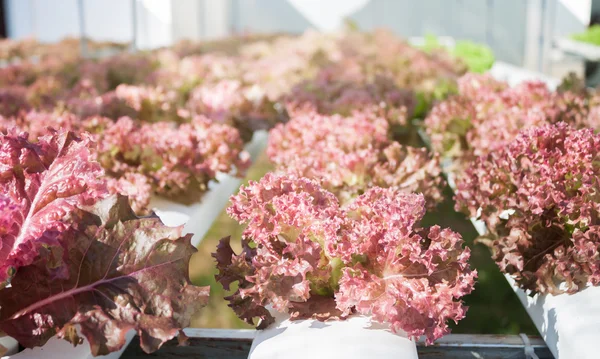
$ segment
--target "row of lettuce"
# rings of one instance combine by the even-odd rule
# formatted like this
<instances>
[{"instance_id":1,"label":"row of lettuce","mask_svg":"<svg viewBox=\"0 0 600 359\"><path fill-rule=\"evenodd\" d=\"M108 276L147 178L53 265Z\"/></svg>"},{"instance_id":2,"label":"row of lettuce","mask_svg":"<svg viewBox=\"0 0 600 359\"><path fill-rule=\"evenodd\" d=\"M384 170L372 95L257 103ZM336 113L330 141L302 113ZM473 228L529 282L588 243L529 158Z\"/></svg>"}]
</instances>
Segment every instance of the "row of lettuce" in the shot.
<instances>
[{"instance_id":1,"label":"row of lettuce","mask_svg":"<svg viewBox=\"0 0 600 359\"><path fill-rule=\"evenodd\" d=\"M385 104L381 111L403 111L391 125L401 133L411 126L411 118L424 113L433 99L443 96L453 85L456 74L467 70L463 64L441 49L427 55L384 32L365 35L357 32L326 36L311 31L300 37L281 37L230 47L229 54L214 52L202 53L203 48L192 44L148 53L124 54L98 60L83 60L69 50L63 55L44 56L34 63L26 61L0 69L0 128L3 132L14 125L28 132L33 142L48 127L90 132L98 146L99 161L112 180L111 190L131 196L138 211L148 206L151 193L186 202L197 202L218 171L242 174L248 165L248 156L243 150L243 144L251 139L253 131L270 127L289 118L287 110L291 103L310 103L326 112L348 112L353 104ZM135 191L139 187L152 190Z\"/></svg>"},{"instance_id":2,"label":"row of lettuce","mask_svg":"<svg viewBox=\"0 0 600 359\"><path fill-rule=\"evenodd\" d=\"M124 54L97 60L57 54L0 68L0 124L2 133L0 175L2 220L0 328L27 347L41 345L54 335L78 343L77 324L96 355L122 347L126 330L137 329L144 349L151 352L188 325L191 317L206 301L209 289L192 286L188 277L188 261L194 249L179 228L167 228L148 212L149 199L156 194L182 203L199 202L218 172L241 176L250 164L244 146L257 130L270 129L267 154L277 170L239 190L227 212L246 226L239 255L224 238L214 254L219 272L216 278L233 293L226 298L239 317L262 328L272 323L274 311L286 313L293 319L314 318L321 320L364 314L412 337L424 335L429 343L449 332L447 321L460 321L467 313L460 297L472 292L477 273L468 266L469 252L458 233L438 226L423 228L419 223L426 212L441 203L444 171L457 183L456 208L485 221L491 233L485 240L502 270L514 276L521 287L544 293L575 292L588 284L596 284L600 273L597 230L598 220L597 97L576 85L553 92L533 81L513 88L486 75L466 74L467 63L436 45L423 51L384 31L369 33L350 31L326 35L309 31L301 36L274 36L252 41L231 40L206 47L190 43L147 53ZM417 132L422 126L430 137L432 153L421 147Z\"/></svg>"},{"instance_id":3,"label":"row of lettuce","mask_svg":"<svg viewBox=\"0 0 600 359\"><path fill-rule=\"evenodd\" d=\"M457 234L435 227L423 232L412 227L439 196L440 177L436 160L422 149L404 147L395 140L415 141L413 119L427 112L432 103L455 89L456 78L467 70L464 62L440 48L426 53L385 31L366 33L350 31L326 35L310 31L300 36L269 36L228 40L207 44L183 43L171 48L93 59L79 57L72 42L41 48L33 59L21 53L19 60L0 68L0 203L2 244L0 250L0 329L26 347L44 345L53 335L78 345L85 336L94 355L115 351L125 344L125 333L134 328L140 336L142 348L150 353L179 333L206 302L210 288L192 286L188 274L189 258L195 250L181 228L166 228L148 207L150 197L161 196L180 203L198 202L218 173L242 176L251 163L244 147L256 130L273 129L269 152L274 161L296 166L297 174L268 174L254 190L242 189L230 210L239 221L249 221L255 245L247 246L243 258L219 251L219 265L235 271L219 275L225 285L242 275L234 266L248 264L248 270L235 297L245 318L265 317L266 305L279 309L300 307L305 316L315 304L314 314L326 318L322 308L333 306L334 293L345 293L334 312L345 316L365 306L351 283L355 272L366 284L370 275L413 278L411 286L421 286L440 302L437 310L426 310L427 300L404 309L415 314L402 319L404 310L391 302L395 296L382 297L372 312L381 321L388 310L397 310L394 329L408 329L413 336L426 331L431 340L443 334L438 328L447 317L460 318L466 309L453 299L470 290L475 273L470 271ZM313 169L329 176L327 185L316 179L319 175L297 159L301 156L322 165ZM301 154L303 143L327 154L329 159ZM384 253L377 248L378 231L390 229ZM393 253L406 243L411 243L413 253L394 260ZM426 192L426 196L404 194L399 185ZM343 174L334 168L341 157L348 158ZM426 271L438 282L439 290L420 275ZM374 208L388 208L387 214L367 214ZM412 296L416 290L403 286L402 295ZM303 137L297 138L286 131L294 127ZM328 126L329 134L308 125ZM456 277L451 285L444 284L446 275ZM380 286L389 279L382 277L372 286ZM360 243L369 225L372 233ZM398 226L386 225L385 215ZM421 244L435 242L428 250ZM378 188L366 194L366 186Z\"/></svg>"},{"instance_id":4,"label":"row of lettuce","mask_svg":"<svg viewBox=\"0 0 600 359\"><path fill-rule=\"evenodd\" d=\"M434 150L451 165L446 168L456 180L456 208L484 222L489 233L481 240L492 248L492 255L502 271L511 275L520 287L531 293L573 294L591 285L598 285L600 276L600 237L598 217L600 193L600 136L596 133L600 128L600 99L595 91L588 91L572 78L566 79L556 92L552 92L541 82L527 82L513 88L488 76L474 76L468 75L459 80L459 93L434 107L425 121L425 127Z\"/></svg>"},{"instance_id":5,"label":"row of lettuce","mask_svg":"<svg viewBox=\"0 0 600 359\"><path fill-rule=\"evenodd\" d=\"M460 298L473 291L477 273L469 267L470 252L459 234L448 228L420 226L425 211L435 209L442 199L443 171L455 189L456 209L485 222L489 232L478 241L489 245L500 269L513 277L528 294L574 294L589 285L597 285L600 273L599 203L600 137L597 133L599 97L572 77L566 78L557 91L550 91L543 82L529 81L513 87L486 74L469 73L455 79L456 91L445 94L444 99L436 102L420 125L413 120L415 98L388 96L377 106L369 106L357 98L339 105L339 98L329 96L329 82L320 89L321 98L313 99L296 90L287 108L290 120L271 129L267 154L276 169L257 182L252 182L233 197L228 214L246 227L242 237L242 251L235 254L229 237L223 239L214 254L219 272L216 279L228 290L236 283L234 293L226 298L239 317L263 329L275 321L277 311L296 319L342 319L355 314L367 315L414 339L423 335L429 344L449 332L448 322L463 319L467 311ZM432 154L417 146L410 134L420 126L428 136ZM356 76L349 66L334 77L349 92L361 87L345 83L347 76Z\"/></svg>"}]
</instances>

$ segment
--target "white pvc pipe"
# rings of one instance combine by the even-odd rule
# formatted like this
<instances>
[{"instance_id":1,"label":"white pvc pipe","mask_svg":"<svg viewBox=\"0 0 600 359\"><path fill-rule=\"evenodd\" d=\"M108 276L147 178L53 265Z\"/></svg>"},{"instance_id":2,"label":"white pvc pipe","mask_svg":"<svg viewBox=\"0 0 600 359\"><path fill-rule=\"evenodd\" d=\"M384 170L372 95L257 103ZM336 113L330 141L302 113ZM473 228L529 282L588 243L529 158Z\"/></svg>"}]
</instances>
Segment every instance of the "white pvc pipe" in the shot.
<instances>
[{"instance_id":1,"label":"white pvc pipe","mask_svg":"<svg viewBox=\"0 0 600 359\"><path fill-rule=\"evenodd\" d=\"M248 358L253 359L305 359L309 358L380 359L418 359L415 341L409 340L404 334L395 334L389 330L389 326L371 322L369 317L361 316L355 316L343 321L334 320L325 322L310 320L291 321L284 316L279 316L274 324L264 330L257 331Z\"/></svg>"},{"instance_id":2,"label":"white pvc pipe","mask_svg":"<svg viewBox=\"0 0 600 359\"><path fill-rule=\"evenodd\" d=\"M94 357L91 352L89 343L84 339L82 344L75 346L65 340L54 337L49 340L44 346L30 349L26 349L16 354L4 357L1 359L66 359L116 359L120 358L122 354L136 334L135 330L130 330L126 335L124 346L118 351L113 352L107 355Z\"/></svg>"}]
</instances>

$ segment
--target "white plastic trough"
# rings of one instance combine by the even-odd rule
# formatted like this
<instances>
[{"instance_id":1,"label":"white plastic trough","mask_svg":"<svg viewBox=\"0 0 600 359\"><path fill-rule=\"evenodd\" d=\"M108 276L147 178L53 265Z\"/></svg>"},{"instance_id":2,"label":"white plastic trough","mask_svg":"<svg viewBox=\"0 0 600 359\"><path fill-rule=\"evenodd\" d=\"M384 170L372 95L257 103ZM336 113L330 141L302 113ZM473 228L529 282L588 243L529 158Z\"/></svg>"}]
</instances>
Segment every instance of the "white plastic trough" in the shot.
<instances>
[{"instance_id":1,"label":"white plastic trough","mask_svg":"<svg viewBox=\"0 0 600 359\"><path fill-rule=\"evenodd\" d=\"M535 80L545 82L549 89L554 90L559 86L560 80L538 72L532 71L522 68L500 61L496 61L493 66L488 72L495 78L507 82L510 86L514 86L522 82Z\"/></svg>"},{"instance_id":2,"label":"white plastic trough","mask_svg":"<svg viewBox=\"0 0 600 359\"><path fill-rule=\"evenodd\" d=\"M574 40L569 38L558 38L554 41L556 48L557 48L567 54L577 56L586 60L593 61L600 61L600 46L595 45L579 41Z\"/></svg>"},{"instance_id":3,"label":"white plastic trough","mask_svg":"<svg viewBox=\"0 0 600 359\"><path fill-rule=\"evenodd\" d=\"M2 357L2 359L37 359L41 358L46 359L63 359L67 358L72 359L91 359L95 358L104 359L119 359L131 341L135 336L135 331L129 331L126 336L126 342L122 349L104 356L100 356L94 357L91 352L89 344L85 339L82 344L75 347L67 341L53 337L43 346L24 350L15 354Z\"/></svg>"},{"instance_id":4,"label":"white plastic trough","mask_svg":"<svg viewBox=\"0 0 600 359\"><path fill-rule=\"evenodd\" d=\"M248 359L276 359L280 358L293 359L320 358L340 358L351 359L376 358L418 359L416 343L412 340L408 339L405 333L399 334L394 334L387 325L371 322L370 317L358 316L353 316L343 321L335 320L323 322L311 319L307 320L292 321L286 316L278 315L276 321L269 328L257 331L251 347Z\"/></svg>"},{"instance_id":5,"label":"white plastic trough","mask_svg":"<svg viewBox=\"0 0 600 359\"><path fill-rule=\"evenodd\" d=\"M11 337L7 336L3 336L5 337L0 337L0 345L2 345L6 350L6 351L2 357L3 358L8 358L9 355L12 355L17 353L19 348L19 345L17 341Z\"/></svg>"},{"instance_id":6,"label":"white plastic trough","mask_svg":"<svg viewBox=\"0 0 600 359\"><path fill-rule=\"evenodd\" d=\"M160 197L156 196L151 199L150 206L164 223L169 226L178 226L184 224L184 233L193 233L192 243L195 247L199 244L212 225L214 221L228 203L230 195L234 193L239 187L241 183L241 179L227 174L219 173L216 181L209 182L209 191L205 193L200 202L189 205L182 204ZM267 131L258 131L254 133L251 142L246 145L246 150L250 155L253 162L261 155L266 146L268 134Z\"/></svg>"}]
</instances>

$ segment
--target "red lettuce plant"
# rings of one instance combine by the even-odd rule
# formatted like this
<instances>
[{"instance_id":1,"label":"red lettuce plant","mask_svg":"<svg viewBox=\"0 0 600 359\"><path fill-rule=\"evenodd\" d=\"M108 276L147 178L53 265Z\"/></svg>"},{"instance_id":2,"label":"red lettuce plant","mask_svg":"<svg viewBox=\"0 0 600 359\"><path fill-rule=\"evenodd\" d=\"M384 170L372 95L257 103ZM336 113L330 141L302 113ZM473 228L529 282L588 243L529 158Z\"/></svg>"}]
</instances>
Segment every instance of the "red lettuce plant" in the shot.
<instances>
[{"instance_id":1,"label":"red lettuce plant","mask_svg":"<svg viewBox=\"0 0 600 359\"><path fill-rule=\"evenodd\" d=\"M521 287L536 292L553 294L574 293L588 285L598 285L600 281L600 228L598 224L600 196L600 164L600 137L590 129L577 130L563 123L524 130L504 149L493 152L476 160L466 171L464 177L457 182L456 208L484 221L490 232L490 238L485 242L491 246L494 258L502 271L513 276Z\"/></svg>"},{"instance_id":2,"label":"red lettuce plant","mask_svg":"<svg viewBox=\"0 0 600 359\"><path fill-rule=\"evenodd\" d=\"M26 63L13 64L5 66L0 69L0 86L4 88L12 86L22 86L24 87L34 81L35 77L35 69L33 64L28 62L24 62Z\"/></svg>"},{"instance_id":3,"label":"red lettuce plant","mask_svg":"<svg viewBox=\"0 0 600 359\"><path fill-rule=\"evenodd\" d=\"M150 124L137 122L129 118L123 117L99 136L98 152L99 160L109 176L120 180L122 184L115 184L114 188L131 187L133 182L145 186L144 182L151 186L153 192L183 203L192 203L199 200L200 196L208 189L208 182L214 179L218 172L242 175L249 164L249 154L243 150L243 143L237 130L228 125L214 123L204 117L196 116L188 123L180 125L170 122L161 122ZM148 203L136 203L136 208L143 208ZM145 202L149 197L142 196L136 198ZM145 181L139 175L146 176Z\"/></svg>"},{"instance_id":4,"label":"red lettuce plant","mask_svg":"<svg viewBox=\"0 0 600 359\"><path fill-rule=\"evenodd\" d=\"M292 119L285 125L281 124L271 130L267 152L270 159L280 171L317 180L326 189L334 194L342 204L347 203L373 186L396 188L405 192L420 192L424 194L428 208L434 208L442 199L441 189L443 181L437 156L430 156L425 149L403 146L389 139L389 126L387 121L371 112L356 112L348 117L337 115L321 115L311 111L299 111L292 114Z\"/></svg>"},{"instance_id":5,"label":"red lettuce plant","mask_svg":"<svg viewBox=\"0 0 600 359\"><path fill-rule=\"evenodd\" d=\"M149 210L149 206L153 190L152 186L148 177L143 174L130 172L126 172L120 177L107 177L107 184L109 192L115 194L120 194L128 197L132 208L136 214L146 214Z\"/></svg>"},{"instance_id":6,"label":"red lettuce plant","mask_svg":"<svg viewBox=\"0 0 600 359\"><path fill-rule=\"evenodd\" d=\"M0 88L0 116L15 116L30 109L30 106L27 100L27 88L20 86L11 86L9 87Z\"/></svg>"},{"instance_id":7,"label":"red lettuce plant","mask_svg":"<svg viewBox=\"0 0 600 359\"><path fill-rule=\"evenodd\" d=\"M249 86L238 80L222 80L212 84L203 84L194 88L185 107L193 114L205 116L216 122L229 124L237 128L245 140L251 140L253 132L260 129L267 129L273 127L274 123L279 122L283 117L277 110L274 103L270 101L258 86Z\"/></svg>"},{"instance_id":8,"label":"red lettuce plant","mask_svg":"<svg viewBox=\"0 0 600 359\"><path fill-rule=\"evenodd\" d=\"M170 121L183 122L188 117L188 113L181 108L182 100L175 91L160 87L138 86L121 84L116 88L115 92L117 99L123 101L127 106L135 111L135 117L141 121L150 122Z\"/></svg>"},{"instance_id":9,"label":"red lettuce plant","mask_svg":"<svg viewBox=\"0 0 600 359\"><path fill-rule=\"evenodd\" d=\"M241 90L242 85L240 81L234 80L222 80L213 85L207 85L199 86L193 89L190 95L190 99L188 103L188 107L198 114L204 114L219 122L226 122L230 121L232 117L236 115L234 112L244 104L245 100Z\"/></svg>"},{"instance_id":10,"label":"red lettuce plant","mask_svg":"<svg viewBox=\"0 0 600 359\"><path fill-rule=\"evenodd\" d=\"M190 90L194 87L201 84L212 84L225 79L231 79L240 78L240 68L237 58L214 53L207 53L200 55L193 55L181 57L172 49L165 49L159 51L156 55L160 66L145 80L150 84L177 90L182 95L189 94Z\"/></svg>"},{"instance_id":11,"label":"red lettuce plant","mask_svg":"<svg viewBox=\"0 0 600 359\"><path fill-rule=\"evenodd\" d=\"M136 109L128 105L125 99L118 96L116 91L111 91L98 95L91 93L80 92L66 99L62 107L75 114L79 117L83 119L96 116L106 117L115 121L122 117L135 117L139 114ZM157 117L151 117L160 113L160 109L155 111L151 108L141 117L151 121L161 120ZM164 120L171 120L174 118L165 117ZM175 117L179 120L182 118ZM174 114L171 111L170 115ZM186 114L184 111L182 115Z\"/></svg>"},{"instance_id":12,"label":"red lettuce plant","mask_svg":"<svg viewBox=\"0 0 600 359\"><path fill-rule=\"evenodd\" d=\"M424 118L434 100L441 100L455 91L457 77L466 72L467 68L463 62L444 51L436 51L427 53L411 45L391 32L384 30L377 30L369 34L363 34L356 32L347 37L343 40L345 49L358 58L368 75L383 74L394 79L394 83L400 88L412 90L416 94L417 102L414 112L417 117ZM346 58L349 53L345 53Z\"/></svg>"},{"instance_id":13,"label":"red lettuce plant","mask_svg":"<svg viewBox=\"0 0 600 359\"><path fill-rule=\"evenodd\" d=\"M495 80L489 75L467 74L458 81L459 94L448 99L434 106L425 122L425 128L430 138L433 150L440 153L443 157L459 160L458 166L466 166L476 157L500 150L513 140L521 130L546 124L551 124L563 121L577 127L586 127L595 121L589 119L590 102L582 95L570 92L551 92L542 82L525 82L510 89L506 83Z\"/></svg>"},{"instance_id":14,"label":"red lettuce plant","mask_svg":"<svg viewBox=\"0 0 600 359\"><path fill-rule=\"evenodd\" d=\"M115 120L124 116L134 116L138 113L135 109L128 105L125 99L119 97L115 91L102 92L98 87L97 81L93 81L86 78L80 81L66 93L65 97L57 105L58 108L68 110L83 119L94 116L101 116L110 118Z\"/></svg>"},{"instance_id":15,"label":"red lettuce plant","mask_svg":"<svg viewBox=\"0 0 600 359\"><path fill-rule=\"evenodd\" d=\"M350 30L334 35L323 35L309 31L297 38L281 37L270 43L258 42L241 48L241 63L244 82L257 85L271 101L310 102L322 111L347 114L354 108L363 104L381 106L380 111L388 116L390 120L404 127L411 127L411 122L400 124L415 113L422 115L428 110L432 100L444 98L454 85L457 76L467 70L448 56L441 54L427 54L388 32L380 31L368 33Z\"/></svg>"},{"instance_id":16,"label":"red lettuce plant","mask_svg":"<svg viewBox=\"0 0 600 359\"><path fill-rule=\"evenodd\" d=\"M338 114L349 116L357 109L370 109L387 119L391 126L404 128L409 125L409 120L412 116L416 101L412 91L398 88L391 77L377 74L371 79L359 69L354 74L350 69L360 66L348 61L323 68L314 79L305 81L295 86L286 98L287 106L302 107L309 103L316 111L325 114Z\"/></svg>"},{"instance_id":17,"label":"red lettuce plant","mask_svg":"<svg viewBox=\"0 0 600 359\"><path fill-rule=\"evenodd\" d=\"M34 108L51 110L56 104L59 99L63 97L68 88L68 85L65 80L57 76L48 75L38 77L35 82L28 86L27 93L27 99L29 104Z\"/></svg>"},{"instance_id":18,"label":"red lettuce plant","mask_svg":"<svg viewBox=\"0 0 600 359\"><path fill-rule=\"evenodd\" d=\"M143 83L156 68L156 64L153 58L146 53L139 52L134 54L128 53L121 53L118 55L109 57L99 62L104 69L108 88L110 90L114 89L121 84L126 84L131 85Z\"/></svg>"},{"instance_id":19,"label":"red lettuce plant","mask_svg":"<svg viewBox=\"0 0 600 359\"><path fill-rule=\"evenodd\" d=\"M324 320L330 318L344 318L353 313L371 315L375 321L389 323L394 331L406 331L410 337L425 335L429 343L449 332L446 320L458 321L464 317L466 310L459 299L472 290L476 273L468 266L469 250L463 247L460 235L448 229L418 227L425 212L425 201L422 195L404 193L393 189L371 188L346 207L341 207L334 195L310 179L268 174L258 182L252 182L233 197L228 213L239 222L247 225L242 241L243 249L240 254L234 254L227 237L222 240L214 254L219 272L215 278L227 289L236 281L239 288L228 298L230 305L241 318L251 324L256 317L262 319L259 327L266 327L273 319L266 307L289 314L292 319L313 318Z\"/></svg>"},{"instance_id":20,"label":"red lettuce plant","mask_svg":"<svg viewBox=\"0 0 600 359\"><path fill-rule=\"evenodd\" d=\"M94 355L107 354L124 346L126 332L133 329L140 335L142 349L148 352L155 350L189 324L191 316L207 301L208 289L192 286L188 274L189 259L195 250L190 241L191 235L182 237L180 228L165 227L156 216L136 217L125 197L108 196L100 165L93 161L88 137L77 138L71 131L40 137L37 143L28 142L26 134L10 134L0 136L0 284L0 330L15 338L25 347L42 346L54 335L78 345L82 342L79 333L87 339Z\"/></svg>"},{"instance_id":21,"label":"red lettuce plant","mask_svg":"<svg viewBox=\"0 0 600 359\"><path fill-rule=\"evenodd\" d=\"M270 42L260 41L243 46L240 48L241 59L240 65L243 83L257 85L265 95L269 101L276 102L289 93L291 88L302 81L313 77L321 66L337 61L342 58L336 35L322 34L312 30L308 30L300 36L281 36Z\"/></svg>"},{"instance_id":22,"label":"red lettuce plant","mask_svg":"<svg viewBox=\"0 0 600 359\"><path fill-rule=\"evenodd\" d=\"M426 92L434 89L437 84L446 80L455 80L457 75L465 73L467 69L465 65L461 60L454 58L444 51L438 51L431 53L427 53L411 45L405 40L388 30L379 29L369 33L363 33L356 31L348 31L340 41L343 49L343 57L353 56L358 57L368 73L383 71L391 75L400 88L410 88Z\"/></svg>"}]
</instances>

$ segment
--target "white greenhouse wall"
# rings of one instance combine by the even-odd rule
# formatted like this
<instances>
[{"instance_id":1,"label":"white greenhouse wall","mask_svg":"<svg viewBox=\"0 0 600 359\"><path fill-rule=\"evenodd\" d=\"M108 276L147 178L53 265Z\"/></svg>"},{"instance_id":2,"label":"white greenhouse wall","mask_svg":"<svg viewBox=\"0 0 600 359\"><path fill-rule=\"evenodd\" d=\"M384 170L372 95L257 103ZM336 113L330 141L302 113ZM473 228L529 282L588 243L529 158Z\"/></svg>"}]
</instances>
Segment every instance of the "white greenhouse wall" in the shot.
<instances>
[{"instance_id":1,"label":"white greenhouse wall","mask_svg":"<svg viewBox=\"0 0 600 359\"><path fill-rule=\"evenodd\" d=\"M140 0L137 6L137 44L138 48L153 48L170 45L173 41L172 31L173 29L173 22L171 1L167 0Z\"/></svg>"},{"instance_id":2,"label":"white greenhouse wall","mask_svg":"<svg viewBox=\"0 0 600 359\"><path fill-rule=\"evenodd\" d=\"M43 42L53 42L69 36L78 38L81 34L78 0L6 0L8 19L7 24L8 36L18 39L32 36ZM106 40L128 42L134 38L134 28L132 18L133 7L131 0L83 0L85 32L88 37L99 40ZM137 0L137 45L141 48L151 48L169 45L172 41L172 28L171 3L167 0Z\"/></svg>"},{"instance_id":3,"label":"white greenhouse wall","mask_svg":"<svg viewBox=\"0 0 600 359\"><path fill-rule=\"evenodd\" d=\"M84 0L84 7L85 25L87 36L100 40L125 41L130 41L133 35L133 24L131 20L133 8L128 0Z\"/></svg>"},{"instance_id":4,"label":"white greenhouse wall","mask_svg":"<svg viewBox=\"0 0 600 359\"><path fill-rule=\"evenodd\" d=\"M494 50L499 60L539 70L545 66L540 57L545 58L553 37L563 36L584 30L589 21L591 0L394 0L369 0L346 16L358 23L360 28L368 30L384 26L390 28L402 36L422 36L429 33L488 43ZM328 8L342 4L348 7L361 0L346 1L348 0L328 1L328 6L318 5L318 0L234 0L241 11L235 28L239 31L253 32L284 31L300 32L309 27L328 29L334 24L341 22L332 18L328 23L323 20L323 13L331 14L337 11ZM312 11L303 10L297 3L314 4Z\"/></svg>"},{"instance_id":5,"label":"white greenhouse wall","mask_svg":"<svg viewBox=\"0 0 600 359\"><path fill-rule=\"evenodd\" d=\"M79 33L79 28L77 6L77 0L8 0L6 3L8 16L7 23L8 35L12 38L36 37L39 41L56 41L66 36L77 36Z\"/></svg>"},{"instance_id":6,"label":"white greenhouse wall","mask_svg":"<svg viewBox=\"0 0 600 359\"><path fill-rule=\"evenodd\" d=\"M202 25L199 18L202 7L202 2L197 0L178 0L173 3L172 12L172 16L175 21L173 21L173 40L176 41L181 39L190 38L190 34L201 34ZM189 19L193 21L181 21L185 19Z\"/></svg>"},{"instance_id":7,"label":"white greenhouse wall","mask_svg":"<svg viewBox=\"0 0 600 359\"><path fill-rule=\"evenodd\" d=\"M94 39L124 41L133 40L132 1L137 1L137 47L152 48L167 45L182 38L199 39L211 39L225 36L233 32L265 32L282 31L298 33L312 27L328 31L340 26L344 17L352 18L363 29L367 30L383 26L388 27L403 36L421 36L427 33L450 36L488 43L495 51L499 60L538 70L545 66L543 59L549 50L553 38L582 30L588 25L592 0L326 0L83 0L86 34ZM78 0L5 0L7 4L9 37L18 38L34 36L43 41L56 41L66 36L79 36Z\"/></svg>"}]
</instances>

